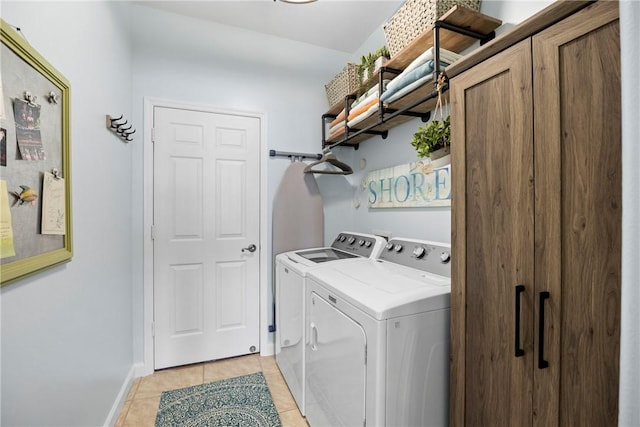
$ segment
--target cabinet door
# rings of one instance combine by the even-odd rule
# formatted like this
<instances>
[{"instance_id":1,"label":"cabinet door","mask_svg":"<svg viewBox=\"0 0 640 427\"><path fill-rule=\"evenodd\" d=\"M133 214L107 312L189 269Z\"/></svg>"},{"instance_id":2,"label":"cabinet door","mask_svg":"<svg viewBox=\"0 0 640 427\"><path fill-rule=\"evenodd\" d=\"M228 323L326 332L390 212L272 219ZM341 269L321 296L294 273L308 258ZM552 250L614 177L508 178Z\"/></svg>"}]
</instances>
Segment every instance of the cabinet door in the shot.
<instances>
[{"instance_id":1,"label":"cabinet door","mask_svg":"<svg viewBox=\"0 0 640 427\"><path fill-rule=\"evenodd\" d=\"M453 181L452 292L451 320L452 326L451 425L495 425L498 421L519 426L530 426L533 382L533 261L534 239L533 146L531 48L531 40L525 40L451 80ZM518 294L520 310L516 312L516 285L523 285L524 292ZM520 335L517 347L525 350L522 356L515 357L516 335ZM520 321L520 328L517 334L515 326L517 315Z\"/></svg>"},{"instance_id":2,"label":"cabinet door","mask_svg":"<svg viewBox=\"0 0 640 427\"><path fill-rule=\"evenodd\" d=\"M536 212L535 216L536 292L550 292L545 304L542 358L550 364L544 369L535 368L534 412L539 425L583 425L606 426L617 425L619 361L621 245L621 121L618 2L601 1L551 27L533 38L534 63Z\"/></svg>"}]
</instances>

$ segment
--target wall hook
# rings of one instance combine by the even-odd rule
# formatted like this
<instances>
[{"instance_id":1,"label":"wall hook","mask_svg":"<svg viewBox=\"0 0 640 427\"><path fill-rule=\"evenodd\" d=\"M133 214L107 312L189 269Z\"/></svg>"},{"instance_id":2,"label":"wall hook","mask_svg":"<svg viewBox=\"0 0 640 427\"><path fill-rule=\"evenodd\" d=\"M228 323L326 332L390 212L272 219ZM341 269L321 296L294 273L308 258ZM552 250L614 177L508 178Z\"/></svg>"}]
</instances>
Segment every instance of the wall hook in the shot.
<instances>
[{"instance_id":1,"label":"wall hook","mask_svg":"<svg viewBox=\"0 0 640 427\"><path fill-rule=\"evenodd\" d=\"M106 116L106 128L112 131L125 142L130 142L134 139L129 137L137 130L130 131L132 128L132 124L129 124L128 120L123 117L125 116L121 114L119 117L113 117L109 115ZM124 127L128 124L128 127Z\"/></svg>"},{"instance_id":2,"label":"wall hook","mask_svg":"<svg viewBox=\"0 0 640 427\"><path fill-rule=\"evenodd\" d=\"M132 127L131 123L127 128L122 127L118 127L117 132L122 135L124 135L126 131L130 130ZM125 124L121 125L124 126L124 125ZM126 122L125 123L126 125Z\"/></svg>"}]
</instances>

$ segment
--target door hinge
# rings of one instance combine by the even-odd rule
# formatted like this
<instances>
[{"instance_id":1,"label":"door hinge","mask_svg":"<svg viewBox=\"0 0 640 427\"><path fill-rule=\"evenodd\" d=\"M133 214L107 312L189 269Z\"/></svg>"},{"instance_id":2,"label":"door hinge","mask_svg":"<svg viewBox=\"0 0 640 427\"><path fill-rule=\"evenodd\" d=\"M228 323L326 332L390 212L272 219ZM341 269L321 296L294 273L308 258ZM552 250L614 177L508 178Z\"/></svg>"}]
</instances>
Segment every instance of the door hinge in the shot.
<instances>
[{"instance_id":1,"label":"door hinge","mask_svg":"<svg viewBox=\"0 0 640 427\"><path fill-rule=\"evenodd\" d=\"M151 228L151 240L155 240L155 225L152 225Z\"/></svg>"}]
</instances>

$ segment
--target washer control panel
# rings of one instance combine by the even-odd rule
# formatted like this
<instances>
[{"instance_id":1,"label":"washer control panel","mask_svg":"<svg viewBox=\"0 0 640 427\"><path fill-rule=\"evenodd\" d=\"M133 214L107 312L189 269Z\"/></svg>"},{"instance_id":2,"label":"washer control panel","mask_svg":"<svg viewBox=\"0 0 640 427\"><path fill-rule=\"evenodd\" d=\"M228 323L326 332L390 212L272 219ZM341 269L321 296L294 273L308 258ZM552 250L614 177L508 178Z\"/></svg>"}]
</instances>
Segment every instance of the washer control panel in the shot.
<instances>
[{"instance_id":1,"label":"washer control panel","mask_svg":"<svg viewBox=\"0 0 640 427\"><path fill-rule=\"evenodd\" d=\"M369 257L373 254L375 257L385 243L384 239L378 236L347 232L343 232L338 234L331 246L333 248L361 256L365 257Z\"/></svg>"},{"instance_id":2,"label":"washer control panel","mask_svg":"<svg viewBox=\"0 0 640 427\"><path fill-rule=\"evenodd\" d=\"M447 277L450 277L451 248L449 244L409 239L394 238L387 243L379 259L414 268L427 272Z\"/></svg>"}]
</instances>

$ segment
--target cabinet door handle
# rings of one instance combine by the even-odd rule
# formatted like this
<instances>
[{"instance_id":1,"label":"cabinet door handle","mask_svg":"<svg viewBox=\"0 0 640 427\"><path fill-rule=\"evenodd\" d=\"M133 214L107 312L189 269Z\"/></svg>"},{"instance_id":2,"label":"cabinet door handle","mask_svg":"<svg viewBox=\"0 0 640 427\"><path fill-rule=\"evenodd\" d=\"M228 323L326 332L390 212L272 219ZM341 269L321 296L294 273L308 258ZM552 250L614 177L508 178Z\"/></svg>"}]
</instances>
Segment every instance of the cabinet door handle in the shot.
<instances>
[{"instance_id":1,"label":"cabinet door handle","mask_svg":"<svg viewBox=\"0 0 640 427\"><path fill-rule=\"evenodd\" d=\"M545 328L544 324L545 320L544 308L545 300L550 298L550 294L547 290L540 293L539 306L539 325L538 360L538 368L541 369L547 368L549 365L548 361L544 359L544 332Z\"/></svg>"},{"instance_id":2,"label":"cabinet door handle","mask_svg":"<svg viewBox=\"0 0 640 427\"><path fill-rule=\"evenodd\" d=\"M524 349L521 348L520 340L521 318L521 295L525 290L525 285L516 285L515 290L515 357L520 357L525 354Z\"/></svg>"}]
</instances>

